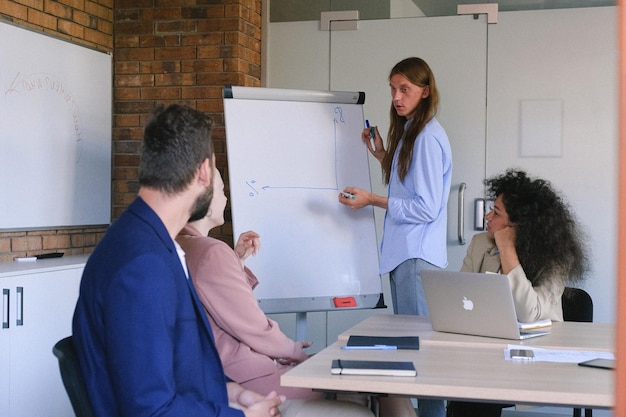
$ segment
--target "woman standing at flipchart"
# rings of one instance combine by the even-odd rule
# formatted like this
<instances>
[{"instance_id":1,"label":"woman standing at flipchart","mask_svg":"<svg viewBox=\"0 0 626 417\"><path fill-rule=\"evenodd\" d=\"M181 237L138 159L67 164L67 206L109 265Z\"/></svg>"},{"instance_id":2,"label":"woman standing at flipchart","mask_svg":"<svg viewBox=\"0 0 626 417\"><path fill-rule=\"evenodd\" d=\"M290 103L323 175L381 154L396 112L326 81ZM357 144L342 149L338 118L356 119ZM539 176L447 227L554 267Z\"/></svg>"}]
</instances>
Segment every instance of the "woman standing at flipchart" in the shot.
<instances>
[{"instance_id":1,"label":"woman standing at flipchart","mask_svg":"<svg viewBox=\"0 0 626 417\"><path fill-rule=\"evenodd\" d=\"M451 185L452 163L451 148L445 131L435 117L438 108L439 98L434 76L428 64L420 58L410 57L399 62L390 70L389 81L391 95L390 124L386 150L377 128L367 128L362 131L362 139L372 154L381 164L385 182L388 186L387 197L374 194L359 188L347 187L339 195L339 201L354 210L370 205L386 209L381 247L380 274L390 273L391 294L395 314L428 315L420 274L421 270L447 267L446 235L447 219L447 202ZM419 405L419 417L444 416L445 412L443 401L420 400Z\"/></svg>"}]
</instances>

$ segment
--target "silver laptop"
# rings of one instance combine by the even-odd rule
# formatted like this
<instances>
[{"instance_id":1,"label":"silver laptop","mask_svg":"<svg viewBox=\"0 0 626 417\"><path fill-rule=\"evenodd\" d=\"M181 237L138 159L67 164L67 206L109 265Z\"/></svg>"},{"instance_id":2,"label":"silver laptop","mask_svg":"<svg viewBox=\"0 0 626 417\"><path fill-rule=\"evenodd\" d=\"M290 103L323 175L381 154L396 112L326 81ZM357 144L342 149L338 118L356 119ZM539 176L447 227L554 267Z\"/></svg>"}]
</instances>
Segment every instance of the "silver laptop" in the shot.
<instances>
[{"instance_id":1,"label":"silver laptop","mask_svg":"<svg viewBox=\"0 0 626 417\"><path fill-rule=\"evenodd\" d=\"M550 333L548 329L532 330L519 330L511 289L507 277L500 274L472 273L441 270L421 270L422 282L433 330L437 331L499 338L520 340L543 335Z\"/></svg>"}]
</instances>

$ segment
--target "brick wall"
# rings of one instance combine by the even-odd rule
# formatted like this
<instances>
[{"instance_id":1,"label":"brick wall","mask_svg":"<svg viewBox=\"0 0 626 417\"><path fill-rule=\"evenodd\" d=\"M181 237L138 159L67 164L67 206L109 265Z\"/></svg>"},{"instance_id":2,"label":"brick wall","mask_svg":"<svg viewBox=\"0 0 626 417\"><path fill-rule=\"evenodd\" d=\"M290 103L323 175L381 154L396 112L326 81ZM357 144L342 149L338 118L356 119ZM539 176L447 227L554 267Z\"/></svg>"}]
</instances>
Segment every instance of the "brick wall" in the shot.
<instances>
[{"instance_id":1,"label":"brick wall","mask_svg":"<svg viewBox=\"0 0 626 417\"><path fill-rule=\"evenodd\" d=\"M182 103L212 115L215 127L213 135L218 167L223 173L228 194L227 161L221 88L225 85L260 86L261 36L261 0L114 0L72 0L1 0L0 5L0 18L107 52L112 51L114 59L113 148L113 179L112 218L116 218L136 196L137 188L138 151L144 125L155 106L161 104ZM61 251L67 254L89 253L102 236L105 228L69 229L0 233L0 262L12 260L15 256L27 256L54 251ZM232 224L227 206L226 224L211 234L232 244Z\"/></svg>"},{"instance_id":2,"label":"brick wall","mask_svg":"<svg viewBox=\"0 0 626 417\"><path fill-rule=\"evenodd\" d=\"M138 153L144 125L154 107L160 104L183 103L211 115L214 121L213 136L218 167L224 176L225 188L228 194L228 180L222 97L222 86L229 84L243 86L260 86L261 38L261 0L170 0L160 7L158 0L117 0L115 4L114 82L113 181L113 216L117 217L135 197L138 187L137 179ZM211 232L213 236L232 243L232 226L229 207L227 207L224 226Z\"/></svg>"},{"instance_id":3,"label":"brick wall","mask_svg":"<svg viewBox=\"0 0 626 417\"><path fill-rule=\"evenodd\" d=\"M113 0L4 0L0 0L0 18L36 30L83 45L110 53L113 49ZM58 251L71 255L89 253L105 231L104 227L80 228L25 231L0 233L0 262L9 261L18 256L30 256L42 253Z\"/></svg>"}]
</instances>

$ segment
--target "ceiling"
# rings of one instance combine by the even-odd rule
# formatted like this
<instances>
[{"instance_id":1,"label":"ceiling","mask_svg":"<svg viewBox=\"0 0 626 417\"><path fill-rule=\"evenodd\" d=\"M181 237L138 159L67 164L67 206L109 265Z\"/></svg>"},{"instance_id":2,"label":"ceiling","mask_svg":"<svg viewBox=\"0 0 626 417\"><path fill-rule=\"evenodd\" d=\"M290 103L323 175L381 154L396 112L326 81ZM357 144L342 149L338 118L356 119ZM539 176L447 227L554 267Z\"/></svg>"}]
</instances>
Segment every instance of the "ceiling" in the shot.
<instances>
[{"instance_id":1,"label":"ceiling","mask_svg":"<svg viewBox=\"0 0 626 417\"><path fill-rule=\"evenodd\" d=\"M458 4L498 3L498 7L499 11L509 11L530 10L547 9L570 8L596 7L603 6L612 6L616 5L616 0L501 0L497 1L473 0L412 0L419 9L427 16L434 16L455 15Z\"/></svg>"},{"instance_id":2,"label":"ceiling","mask_svg":"<svg viewBox=\"0 0 626 417\"><path fill-rule=\"evenodd\" d=\"M473 4L490 3L489 0L268 0L270 8L270 21L275 22L303 21L308 20L319 20L321 12L328 11L359 10L360 19L387 19L391 17L391 10L400 10L400 14L393 17L436 16L442 16L457 15L457 4ZM511 11L528 10L612 6L616 6L616 0L499 0L501 1L490 1L499 5L499 11Z\"/></svg>"}]
</instances>

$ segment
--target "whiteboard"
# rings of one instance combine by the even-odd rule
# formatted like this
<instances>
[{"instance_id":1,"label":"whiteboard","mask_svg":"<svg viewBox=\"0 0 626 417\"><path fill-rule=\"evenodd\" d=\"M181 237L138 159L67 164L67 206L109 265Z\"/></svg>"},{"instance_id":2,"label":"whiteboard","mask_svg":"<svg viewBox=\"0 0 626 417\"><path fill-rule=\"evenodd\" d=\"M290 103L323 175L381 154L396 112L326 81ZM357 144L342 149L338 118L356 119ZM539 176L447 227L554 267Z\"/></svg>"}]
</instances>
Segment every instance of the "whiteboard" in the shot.
<instances>
[{"instance_id":1,"label":"whiteboard","mask_svg":"<svg viewBox=\"0 0 626 417\"><path fill-rule=\"evenodd\" d=\"M373 208L369 206L354 212L337 201L338 194L346 185L371 190L367 150L359 137L364 125L362 104L364 100L364 93L328 92L237 87L226 87L224 91L224 106L232 218L235 240L243 231L254 230L261 235L262 248L258 254L246 260L246 265L259 277L260 285L254 290L261 307L267 313L325 311L341 308L374 308L381 297L382 286L379 274L379 262ZM351 296L356 304L347 307L338 301Z\"/></svg>"},{"instance_id":2,"label":"whiteboard","mask_svg":"<svg viewBox=\"0 0 626 417\"><path fill-rule=\"evenodd\" d=\"M109 224L111 208L111 142L112 68L110 55L90 49L7 23L0 22L0 228L9 230Z\"/></svg>"}]
</instances>

